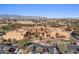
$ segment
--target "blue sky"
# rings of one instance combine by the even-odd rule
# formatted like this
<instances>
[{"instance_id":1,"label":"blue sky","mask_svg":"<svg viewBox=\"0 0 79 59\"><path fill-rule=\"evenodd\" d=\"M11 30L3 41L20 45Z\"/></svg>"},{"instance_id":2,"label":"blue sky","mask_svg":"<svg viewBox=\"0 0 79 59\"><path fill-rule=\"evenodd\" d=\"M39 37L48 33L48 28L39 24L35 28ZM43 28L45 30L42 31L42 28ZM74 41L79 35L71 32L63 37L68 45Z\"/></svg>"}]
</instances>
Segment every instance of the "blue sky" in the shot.
<instances>
[{"instance_id":1,"label":"blue sky","mask_svg":"<svg viewBox=\"0 0 79 59\"><path fill-rule=\"evenodd\" d=\"M15 15L19 15L32 16L38 16L51 17L78 17L79 19L79 4L0 4L0 14L5 15L6 14Z\"/></svg>"}]
</instances>

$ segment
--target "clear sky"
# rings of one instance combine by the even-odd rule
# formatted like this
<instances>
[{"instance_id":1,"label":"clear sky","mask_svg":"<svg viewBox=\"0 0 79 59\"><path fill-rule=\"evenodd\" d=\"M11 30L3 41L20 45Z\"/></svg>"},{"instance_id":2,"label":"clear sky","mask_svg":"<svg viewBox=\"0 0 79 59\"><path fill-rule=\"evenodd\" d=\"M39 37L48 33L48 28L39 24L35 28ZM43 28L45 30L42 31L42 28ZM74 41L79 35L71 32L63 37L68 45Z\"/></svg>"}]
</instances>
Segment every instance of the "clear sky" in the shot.
<instances>
[{"instance_id":1,"label":"clear sky","mask_svg":"<svg viewBox=\"0 0 79 59\"><path fill-rule=\"evenodd\" d=\"M7 14L14 15L19 15L32 16L38 16L51 17L78 17L79 19L79 4L59 4L61 5L57 4L33 4L35 5L31 4L0 4L0 14L3 15Z\"/></svg>"}]
</instances>

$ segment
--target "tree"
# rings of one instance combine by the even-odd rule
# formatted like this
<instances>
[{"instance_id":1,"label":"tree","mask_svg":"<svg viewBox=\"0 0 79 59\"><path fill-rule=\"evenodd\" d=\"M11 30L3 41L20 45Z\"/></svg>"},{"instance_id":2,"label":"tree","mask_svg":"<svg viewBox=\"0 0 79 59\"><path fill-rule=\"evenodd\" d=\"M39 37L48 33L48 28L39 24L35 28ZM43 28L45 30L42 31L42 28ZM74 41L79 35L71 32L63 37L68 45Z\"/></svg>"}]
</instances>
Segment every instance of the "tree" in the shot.
<instances>
[{"instance_id":1,"label":"tree","mask_svg":"<svg viewBox=\"0 0 79 59\"><path fill-rule=\"evenodd\" d=\"M12 39L12 43L14 43L14 44L18 42L16 39Z\"/></svg>"},{"instance_id":2,"label":"tree","mask_svg":"<svg viewBox=\"0 0 79 59\"><path fill-rule=\"evenodd\" d=\"M20 48L24 48L29 45L31 44L31 40L29 39L22 39L18 41L18 43L20 47Z\"/></svg>"},{"instance_id":3,"label":"tree","mask_svg":"<svg viewBox=\"0 0 79 59\"><path fill-rule=\"evenodd\" d=\"M67 44L66 44L63 42L62 42L58 44L59 49L63 54L67 52L68 51Z\"/></svg>"},{"instance_id":4,"label":"tree","mask_svg":"<svg viewBox=\"0 0 79 59\"><path fill-rule=\"evenodd\" d=\"M68 26L66 29L66 31L71 31L71 27Z\"/></svg>"},{"instance_id":5,"label":"tree","mask_svg":"<svg viewBox=\"0 0 79 59\"><path fill-rule=\"evenodd\" d=\"M56 38L58 38L59 34L60 33L56 33Z\"/></svg>"},{"instance_id":6,"label":"tree","mask_svg":"<svg viewBox=\"0 0 79 59\"><path fill-rule=\"evenodd\" d=\"M11 42L11 38L10 38L6 40L8 41L6 42Z\"/></svg>"},{"instance_id":7,"label":"tree","mask_svg":"<svg viewBox=\"0 0 79 59\"><path fill-rule=\"evenodd\" d=\"M17 20L15 19L12 21L17 22Z\"/></svg>"},{"instance_id":8,"label":"tree","mask_svg":"<svg viewBox=\"0 0 79 59\"><path fill-rule=\"evenodd\" d=\"M75 43L76 41L76 40L72 38L70 38L71 45L72 44L77 44Z\"/></svg>"},{"instance_id":9,"label":"tree","mask_svg":"<svg viewBox=\"0 0 79 59\"><path fill-rule=\"evenodd\" d=\"M26 40L24 39L22 39L18 41L19 46L20 48L24 48L26 45Z\"/></svg>"},{"instance_id":10,"label":"tree","mask_svg":"<svg viewBox=\"0 0 79 59\"><path fill-rule=\"evenodd\" d=\"M4 39L3 40L2 42L6 42L8 40Z\"/></svg>"},{"instance_id":11,"label":"tree","mask_svg":"<svg viewBox=\"0 0 79 59\"><path fill-rule=\"evenodd\" d=\"M35 34L35 38L41 37L40 36L40 34L36 32Z\"/></svg>"}]
</instances>

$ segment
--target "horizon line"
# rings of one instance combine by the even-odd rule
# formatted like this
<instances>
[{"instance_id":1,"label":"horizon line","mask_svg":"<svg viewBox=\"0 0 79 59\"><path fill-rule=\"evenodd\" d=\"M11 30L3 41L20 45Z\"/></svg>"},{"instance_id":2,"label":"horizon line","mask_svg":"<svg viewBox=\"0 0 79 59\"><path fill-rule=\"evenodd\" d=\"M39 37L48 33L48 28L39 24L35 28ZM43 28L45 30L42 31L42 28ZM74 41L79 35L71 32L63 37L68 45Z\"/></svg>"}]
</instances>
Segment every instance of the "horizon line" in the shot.
<instances>
[{"instance_id":1,"label":"horizon line","mask_svg":"<svg viewBox=\"0 0 79 59\"><path fill-rule=\"evenodd\" d=\"M53 16L39 16L33 15L35 16L31 15L25 15L13 14L0 14L1 15L6 16L4 15L9 15L14 16L12 15L17 16L25 16L23 17L27 16L36 17L42 17L52 19L70 19L68 18L73 19L79 19L79 17L65 17Z\"/></svg>"}]
</instances>

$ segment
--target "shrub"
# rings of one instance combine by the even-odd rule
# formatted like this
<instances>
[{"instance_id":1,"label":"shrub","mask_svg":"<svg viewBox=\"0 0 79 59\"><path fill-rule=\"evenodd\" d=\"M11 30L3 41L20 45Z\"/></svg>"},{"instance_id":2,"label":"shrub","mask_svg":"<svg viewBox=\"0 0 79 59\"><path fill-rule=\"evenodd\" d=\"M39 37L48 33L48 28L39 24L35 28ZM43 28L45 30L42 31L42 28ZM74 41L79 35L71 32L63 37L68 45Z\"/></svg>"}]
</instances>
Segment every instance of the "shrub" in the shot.
<instances>
[{"instance_id":1,"label":"shrub","mask_svg":"<svg viewBox=\"0 0 79 59\"><path fill-rule=\"evenodd\" d=\"M26 45L26 40L24 39L22 39L18 41L19 46L20 48L24 48Z\"/></svg>"}]
</instances>

